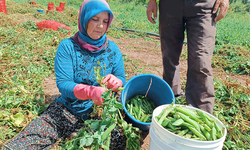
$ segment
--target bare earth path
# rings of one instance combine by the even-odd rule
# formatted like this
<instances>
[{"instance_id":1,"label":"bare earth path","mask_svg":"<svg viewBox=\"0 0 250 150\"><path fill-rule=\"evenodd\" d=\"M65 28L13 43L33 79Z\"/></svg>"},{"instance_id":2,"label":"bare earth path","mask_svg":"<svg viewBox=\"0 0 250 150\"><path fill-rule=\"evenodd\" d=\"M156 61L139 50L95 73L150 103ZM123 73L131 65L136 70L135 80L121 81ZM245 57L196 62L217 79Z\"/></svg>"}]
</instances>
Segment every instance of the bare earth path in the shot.
<instances>
[{"instance_id":1,"label":"bare earth path","mask_svg":"<svg viewBox=\"0 0 250 150\"><path fill-rule=\"evenodd\" d=\"M121 51L125 56L124 62L127 76L127 80L134 76L143 72L151 73L157 76L162 77L162 64L160 46L159 37L150 37L148 41L142 38L133 38L127 37L116 39L111 37L107 37L112 41L113 41L117 44ZM243 85L250 87L250 76L229 74L214 68L213 73L216 79L221 80L226 80L227 77L230 77L234 81L238 82ZM46 96L46 103L51 102L54 98L59 96L60 94L56 86L54 77L50 77L45 80L43 86L44 91ZM142 139L143 141L141 147L142 150L148 150L150 143L150 138L149 133L146 131L142 133ZM187 64L186 60L181 60L180 62L182 79L181 80L183 87L186 79ZM184 47L185 50L185 44Z\"/></svg>"}]
</instances>

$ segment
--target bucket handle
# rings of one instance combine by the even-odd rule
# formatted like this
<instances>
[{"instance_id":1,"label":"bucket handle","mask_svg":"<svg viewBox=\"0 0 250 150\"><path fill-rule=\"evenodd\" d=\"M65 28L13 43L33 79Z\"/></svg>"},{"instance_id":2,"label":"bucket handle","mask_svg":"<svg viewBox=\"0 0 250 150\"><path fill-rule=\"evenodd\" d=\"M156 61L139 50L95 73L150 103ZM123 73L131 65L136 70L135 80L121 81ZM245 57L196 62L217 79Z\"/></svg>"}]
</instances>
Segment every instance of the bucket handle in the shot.
<instances>
[{"instance_id":1,"label":"bucket handle","mask_svg":"<svg viewBox=\"0 0 250 150\"><path fill-rule=\"evenodd\" d=\"M146 98L147 96L147 95L152 83L152 77L149 85L149 86L145 95Z\"/></svg>"}]
</instances>

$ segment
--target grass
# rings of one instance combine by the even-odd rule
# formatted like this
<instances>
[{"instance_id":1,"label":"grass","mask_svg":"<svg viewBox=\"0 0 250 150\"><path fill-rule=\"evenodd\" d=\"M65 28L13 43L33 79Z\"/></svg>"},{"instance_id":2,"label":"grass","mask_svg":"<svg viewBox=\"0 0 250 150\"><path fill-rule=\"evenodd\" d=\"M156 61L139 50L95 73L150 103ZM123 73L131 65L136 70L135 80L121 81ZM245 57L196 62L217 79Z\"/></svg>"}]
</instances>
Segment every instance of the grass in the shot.
<instances>
[{"instance_id":1,"label":"grass","mask_svg":"<svg viewBox=\"0 0 250 150\"><path fill-rule=\"evenodd\" d=\"M250 49L250 32L249 34L250 28L250 15L247 13L233 13L229 11L228 15L218 23L216 39L216 45L214 53L214 55L212 63L214 67L221 68L225 71L228 72L239 74L245 74L249 75L250 73L250 63L249 59Z\"/></svg>"},{"instance_id":2,"label":"grass","mask_svg":"<svg viewBox=\"0 0 250 150\"><path fill-rule=\"evenodd\" d=\"M54 11L48 14L37 13L37 9L47 9L47 1L37 1L37 6L33 7L26 1L18 0L18 4L12 1L7 1L7 6L8 16L0 12L0 20L1 24L0 31L0 106L0 145L12 138L24 129L28 123L42 112L47 107L44 103L45 95L42 90L42 86L44 79L54 74L54 59L56 50L60 41L73 35L78 30L77 25L78 9L82 1L70 1L70 7L66 7L63 14ZM214 115L222 121L227 127L228 132L223 150L224 149L250 149L249 142L250 144L250 89L233 81L229 78L223 81L215 77L215 85L216 97ZM230 73L249 74L249 37L249 15L228 12L230 13L218 23L218 27L216 41L217 43L213 59L213 66ZM158 29L157 24L153 25L148 22L145 14L146 8L142 5L136 5L135 7L133 2L120 4L119 1L110 1L110 5L114 12L115 16L114 21L109 30L108 34L114 38L131 37L135 38L142 37L149 41L149 37L144 32L158 33ZM60 29L59 31L48 30L44 31L39 31L34 23L43 20L54 20L65 24L70 27L71 32L69 36L67 30ZM126 74L135 75L145 73L145 69L138 64L142 63L131 59L124 54L124 61L126 68ZM129 34L115 27L119 27L140 30L140 33ZM178 99L177 103L185 104L185 99ZM60 1L54 1L57 5Z\"/></svg>"},{"instance_id":3,"label":"grass","mask_svg":"<svg viewBox=\"0 0 250 150\"><path fill-rule=\"evenodd\" d=\"M217 27L216 44L219 45L224 45L229 44L233 45L244 46L248 48L250 48L250 32L249 34L250 28L250 17L248 13L231 13L231 15L229 11L229 15L228 15L220 21L217 23Z\"/></svg>"}]
</instances>

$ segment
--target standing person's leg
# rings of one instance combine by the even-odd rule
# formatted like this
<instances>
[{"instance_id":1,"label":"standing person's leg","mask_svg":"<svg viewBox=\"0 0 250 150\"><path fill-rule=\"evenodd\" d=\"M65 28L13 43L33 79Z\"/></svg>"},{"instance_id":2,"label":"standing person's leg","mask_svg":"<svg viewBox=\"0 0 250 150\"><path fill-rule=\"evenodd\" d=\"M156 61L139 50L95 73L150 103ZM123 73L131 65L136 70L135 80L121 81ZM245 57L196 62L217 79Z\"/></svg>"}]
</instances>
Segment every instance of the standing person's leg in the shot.
<instances>
[{"instance_id":1,"label":"standing person's leg","mask_svg":"<svg viewBox=\"0 0 250 150\"><path fill-rule=\"evenodd\" d=\"M169 0L160 0L159 5L159 30L161 42L161 46L163 63L163 79L169 84L173 91L174 95L181 95L184 93L183 92L180 85L180 70L179 61L182 49L184 37L184 31L185 29L183 21L183 0L167 1Z\"/></svg>"},{"instance_id":2,"label":"standing person's leg","mask_svg":"<svg viewBox=\"0 0 250 150\"><path fill-rule=\"evenodd\" d=\"M20 133L14 138L10 141L5 144L3 150L26 150L30 149L35 150L33 149L39 150L44 149L42 150L47 150L49 149L56 143L57 139L65 137L71 134L77 127L79 123L78 119L61 104L62 103L52 102L46 110L42 115L31 122L25 129L25 130Z\"/></svg>"},{"instance_id":3,"label":"standing person's leg","mask_svg":"<svg viewBox=\"0 0 250 150\"><path fill-rule=\"evenodd\" d=\"M216 25L213 20L215 16L211 14L215 0L210 1L187 1L186 6L184 10L184 13L187 31L188 47L188 70L187 75L186 94L186 98L187 104L199 108L212 114L213 113L213 109L215 97L214 88L212 69L211 62L215 43Z\"/></svg>"}]
</instances>

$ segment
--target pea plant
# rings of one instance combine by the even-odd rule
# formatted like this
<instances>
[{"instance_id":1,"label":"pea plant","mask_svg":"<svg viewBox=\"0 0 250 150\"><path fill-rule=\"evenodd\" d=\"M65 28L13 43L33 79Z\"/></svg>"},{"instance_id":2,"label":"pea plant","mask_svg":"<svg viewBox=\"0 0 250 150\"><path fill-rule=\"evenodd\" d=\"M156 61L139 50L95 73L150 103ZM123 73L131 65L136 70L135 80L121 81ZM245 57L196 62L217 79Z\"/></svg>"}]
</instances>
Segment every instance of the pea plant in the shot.
<instances>
[{"instance_id":1,"label":"pea plant","mask_svg":"<svg viewBox=\"0 0 250 150\"><path fill-rule=\"evenodd\" d=\"M125 117L122 112L123 106L117 100L116 94L110 90L109 90L101 95L104 100L103 105L98 105L98 106L94 104L93 111L90 115L91 119L84 121L83 126L79 132L78 132L76 137L71 140L67 141L62 147L65 149L73 150L74 149L91 149L98 150L101 148L108 150L110 149L110 142L112 129L113 131L116 126L121 127L123 134L127 137L126 146L129 150L135 150L140 149L140 132L139 128L133 127L132 124L128 124L123 118ZM103 79L100 74L101 66L95 67L95 73L97 80ZM119 90L123 90L123 88L119 88Z\"/></svg>"}]
</instances>

